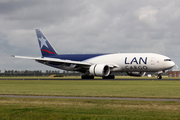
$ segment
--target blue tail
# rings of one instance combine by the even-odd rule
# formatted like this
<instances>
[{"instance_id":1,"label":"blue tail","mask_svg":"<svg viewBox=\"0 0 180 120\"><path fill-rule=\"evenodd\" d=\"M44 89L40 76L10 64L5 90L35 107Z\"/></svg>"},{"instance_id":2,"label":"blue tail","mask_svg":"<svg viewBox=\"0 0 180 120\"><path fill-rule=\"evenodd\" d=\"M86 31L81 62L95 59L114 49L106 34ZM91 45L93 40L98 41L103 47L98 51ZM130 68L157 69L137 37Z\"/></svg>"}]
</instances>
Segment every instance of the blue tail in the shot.
<instances>
[{"instance_id":1,"label":"blue tail","mask_svg":"<svg viewBox=\"0 0 180 120\"><path fill-rule=\"evenodd\" d=\"M39 43L39 45L42 55L42 57L46 57L58 54L56 52L48 41L47 39L43 34L40 29L36 29L37 38Z\"/></svg>"}]
</instances>

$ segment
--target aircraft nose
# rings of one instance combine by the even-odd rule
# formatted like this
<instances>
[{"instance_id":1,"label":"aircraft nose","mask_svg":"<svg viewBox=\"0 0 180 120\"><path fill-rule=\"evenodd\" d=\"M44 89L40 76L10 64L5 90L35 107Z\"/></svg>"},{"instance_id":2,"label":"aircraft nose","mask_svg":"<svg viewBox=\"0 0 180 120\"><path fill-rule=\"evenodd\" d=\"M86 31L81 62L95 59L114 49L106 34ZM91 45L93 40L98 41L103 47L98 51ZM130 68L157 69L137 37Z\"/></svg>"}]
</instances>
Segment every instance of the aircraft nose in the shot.
<instances>
[{"instance_id":1,"label":"aircraft nose","mask_svg":"<svg viewBox=\"0 0 180 120\"><path fill-rule=\"evenodd\" d=\"M175 66L175 63L173 61L169 61L168 63L167 61L164 67L164 68L169 69Z\"/></svg>"},{"instance_id":2,"label":"aircraft nose","mask_svg":"<svg viewBox=\"0 0 180 120\"><path fill-rule=\"evenodd\" d=\"M175 65L175 63L172 61L171 63L173 68Z\"/></svg>"},{"instance_id":3,"label":"aircraft nose","mask_svg":"<svg viewBox=\"0 0 180 120\"><path fill-rule=\"evenodd\" d=\"M172 61L170 61L168 66L170 67L168 68L171 68L175 66L175 63Z\"/></svg>"}]
</instances>

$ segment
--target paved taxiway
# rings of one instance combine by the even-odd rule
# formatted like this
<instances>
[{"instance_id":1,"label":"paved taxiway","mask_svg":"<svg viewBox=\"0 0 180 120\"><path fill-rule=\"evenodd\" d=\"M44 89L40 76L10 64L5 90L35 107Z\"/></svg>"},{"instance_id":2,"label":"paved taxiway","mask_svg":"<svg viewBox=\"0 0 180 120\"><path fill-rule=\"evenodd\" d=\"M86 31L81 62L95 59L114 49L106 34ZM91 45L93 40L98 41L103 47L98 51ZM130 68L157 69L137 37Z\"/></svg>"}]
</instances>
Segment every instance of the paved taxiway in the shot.
<instances>
[{"instance_id":1,"label":"paved taxiway","mask_svg":"<svg viewBox=\"0 0 180 120\"><path fill-rule=\"evenodd\" d=\"M5 97L20 98L52 98L67 99L90 99L105 100L128 100L143 101L173 101L180 102L180 99L162 99L148 98L115 98L101 97L72 97L58 96L30 96L16 95L0 95L0 97Z\"/></svg>"}]
</instances>

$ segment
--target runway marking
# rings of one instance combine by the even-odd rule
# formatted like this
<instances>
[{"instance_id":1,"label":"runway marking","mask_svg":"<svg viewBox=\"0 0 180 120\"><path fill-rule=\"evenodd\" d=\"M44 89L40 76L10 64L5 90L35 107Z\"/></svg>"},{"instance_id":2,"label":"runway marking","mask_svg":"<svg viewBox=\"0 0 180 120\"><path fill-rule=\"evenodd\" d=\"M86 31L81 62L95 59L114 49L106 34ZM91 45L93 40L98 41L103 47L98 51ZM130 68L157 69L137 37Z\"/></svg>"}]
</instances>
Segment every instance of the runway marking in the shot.
<instances>
[{"instance_id":1,"label":"runway marking","mask_svg":"<svg viewBox=\"0 0 180 120\"><path fill-rule=\"evenodd\" d=\"M73 97L59 96L28 96L24 95L26 96L20 95L0 95L0 97L6 97L21 98L52 98L67 99L89 99L104 100L128 100L143 101L173 101L180 102L180 99L162 99L156 98L158 99L154 98L115 98L101 97Z\"/></svg>"}]
</instances>

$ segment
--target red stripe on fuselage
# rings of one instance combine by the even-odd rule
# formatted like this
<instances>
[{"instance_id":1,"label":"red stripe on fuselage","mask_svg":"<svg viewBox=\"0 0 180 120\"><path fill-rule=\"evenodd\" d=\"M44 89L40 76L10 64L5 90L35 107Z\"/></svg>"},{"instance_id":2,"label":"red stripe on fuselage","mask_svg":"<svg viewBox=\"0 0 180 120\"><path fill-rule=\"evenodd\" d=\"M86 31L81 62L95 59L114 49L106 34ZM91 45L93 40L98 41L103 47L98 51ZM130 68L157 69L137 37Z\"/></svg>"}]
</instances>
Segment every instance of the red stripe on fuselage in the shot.
<instances>
[{"instance_id":1,"label":"red stripe on fuselage","mask_svg":"<svg viewBox=\"0 0 180 120\"><path fill-rule=\"evenodd\" d=\"M43 51L47 52L51 54L55 54L56 53L43 49L40 50Z\"/></svg>"}]
</instances>

